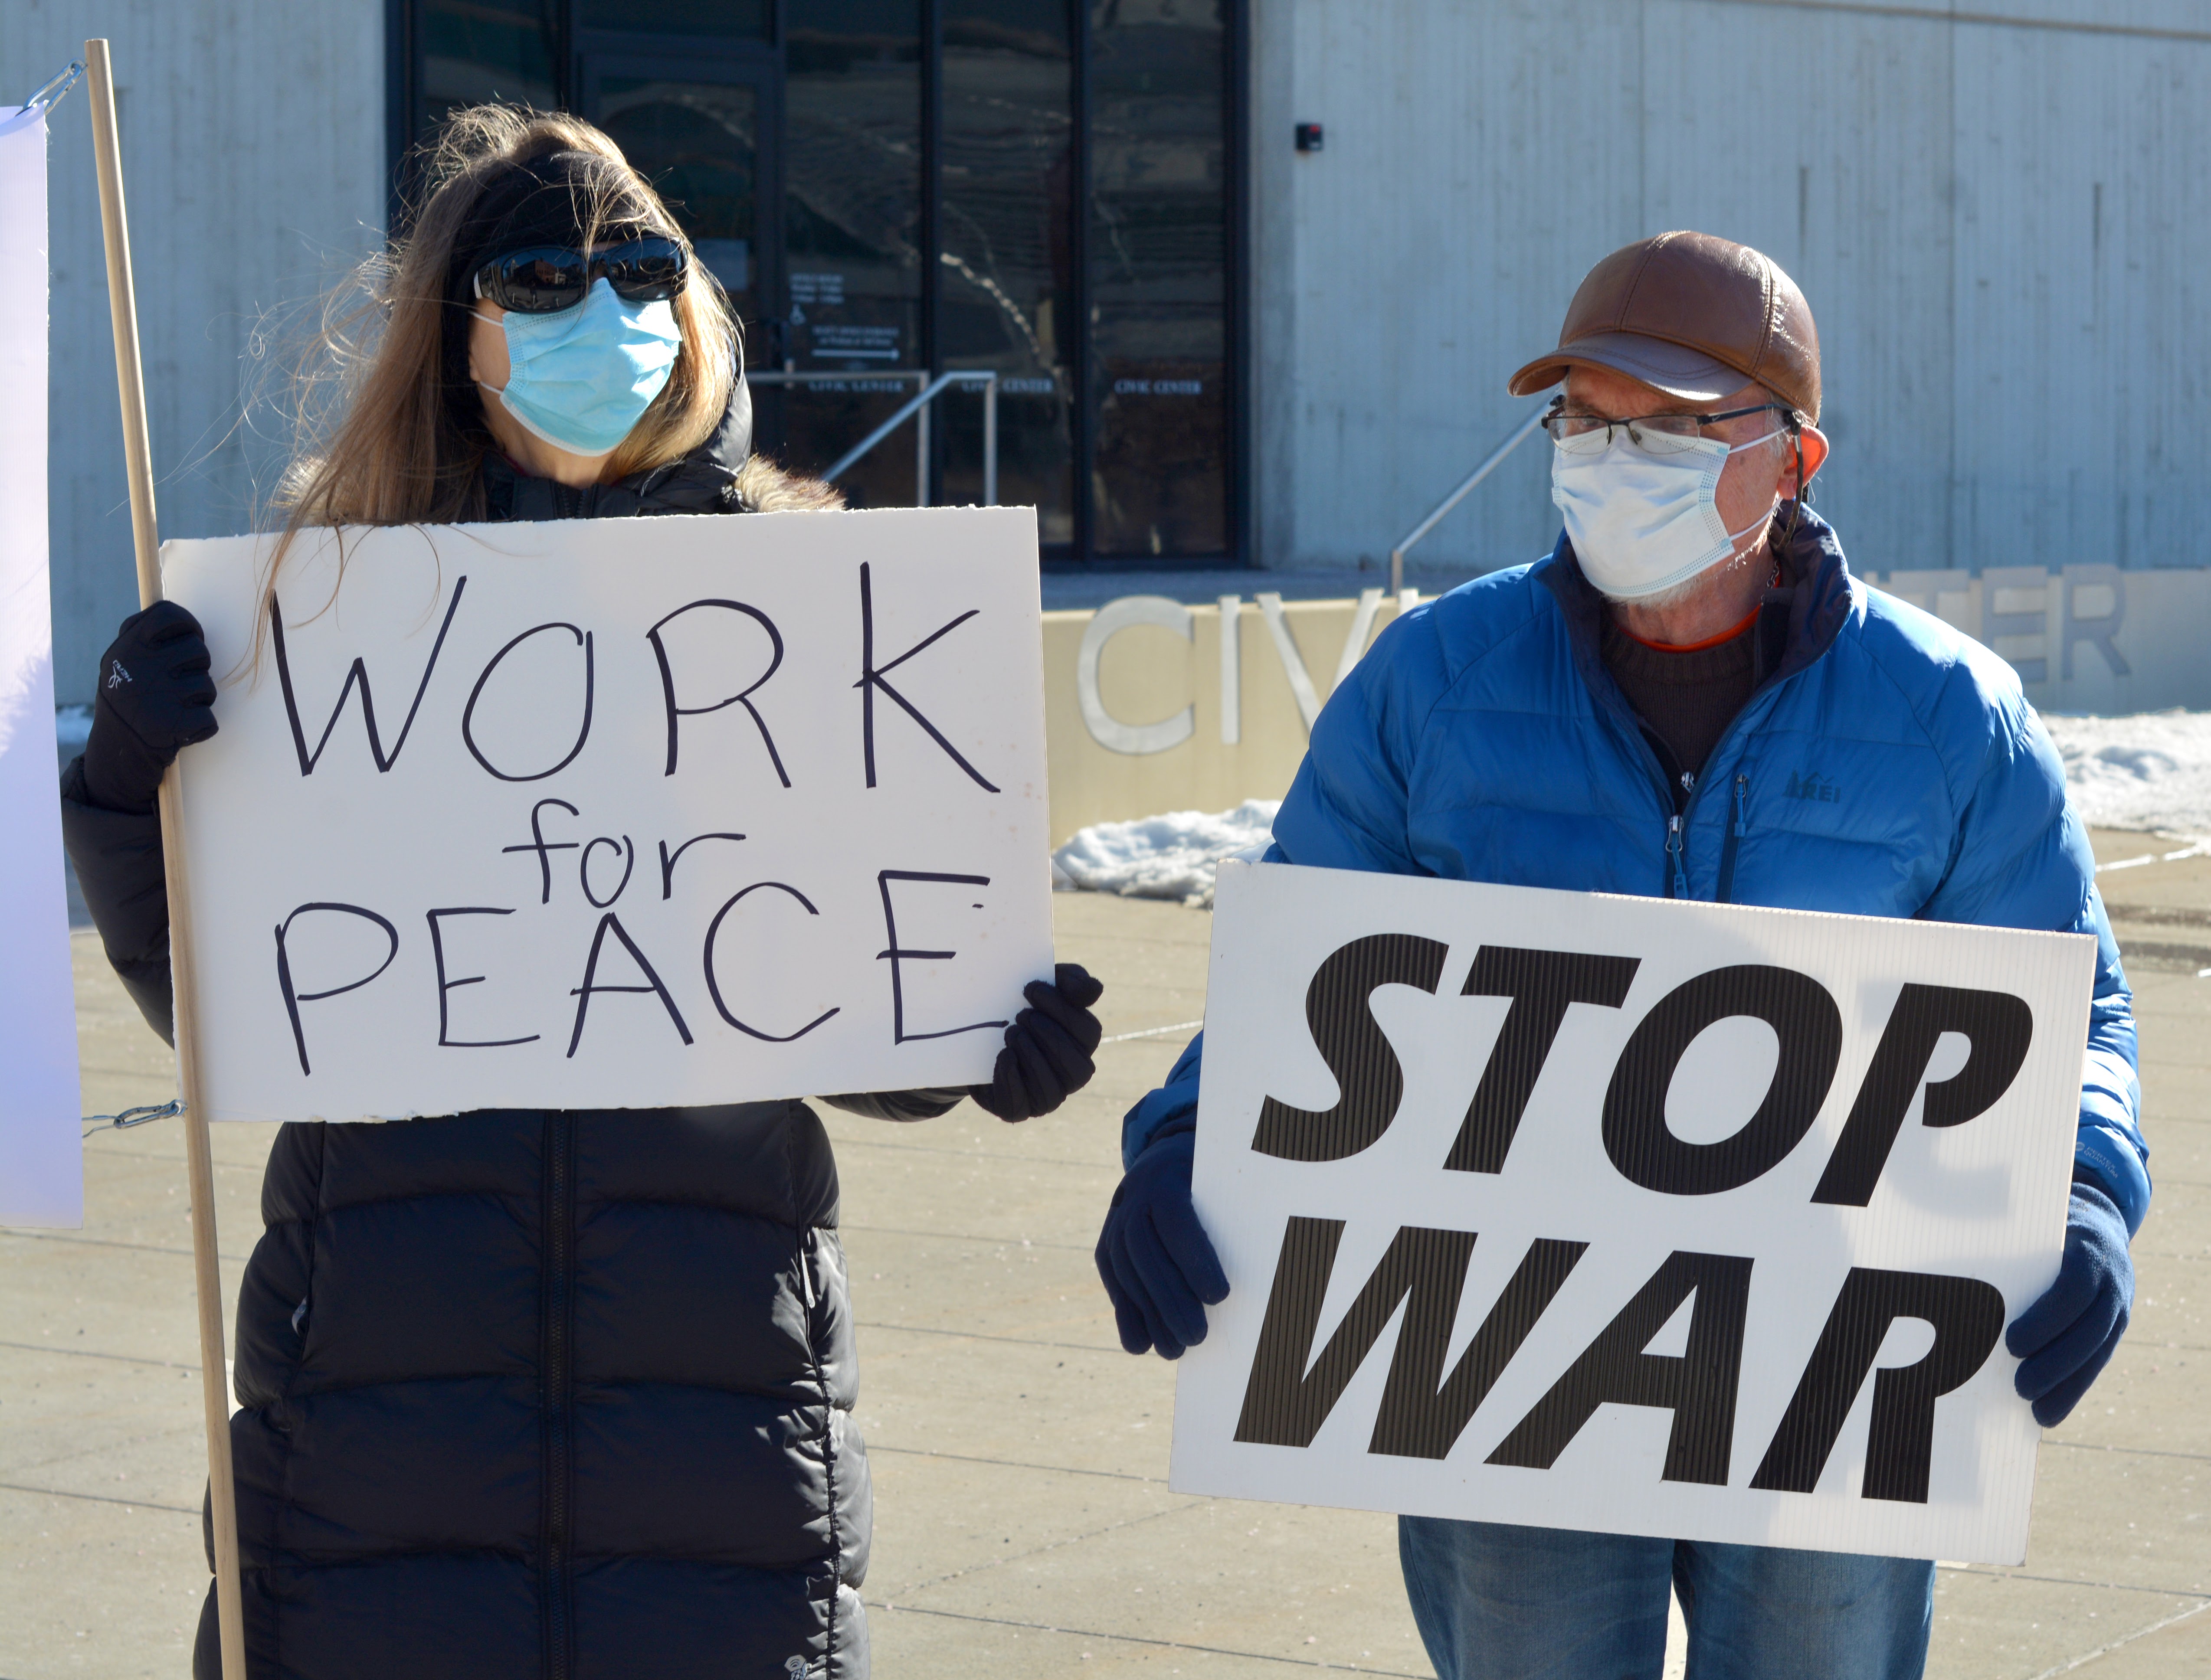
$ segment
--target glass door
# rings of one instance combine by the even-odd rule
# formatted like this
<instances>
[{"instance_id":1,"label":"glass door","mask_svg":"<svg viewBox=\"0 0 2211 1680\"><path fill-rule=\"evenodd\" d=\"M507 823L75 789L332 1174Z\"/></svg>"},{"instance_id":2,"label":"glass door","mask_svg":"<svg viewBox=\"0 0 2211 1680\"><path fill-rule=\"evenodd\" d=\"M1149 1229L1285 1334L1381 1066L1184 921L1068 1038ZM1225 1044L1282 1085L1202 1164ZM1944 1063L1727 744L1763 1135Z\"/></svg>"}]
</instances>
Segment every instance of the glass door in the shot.
<instances>
[{"instance_id":1,"label":"glass door","mask_svg":"<svg viewBox=\"0 0 2211 1680\"><path fill-rule=\"evenodd\" d=\"M788 269L782 322L791 366L807 382L790 387L760 436L786 466L820 473L897 410L918 389L912 375L930 366L924 72L925 8L921 0L783 0L785 92L784 225ZM911 422L840 476L839 487L853 506L912 506L921 500ZM936 404L939 420L960 401Z\"/></svg>"},{"instance_id":2,"label":"glass door","mask_svg":"<svg viewBox=\"0 0 2211 1680\"><path fill-rule=\"evenodd\" d=\"M609 134L668 203L705 267L721 282L742 326L748 367L778 365L782 359L778 306L781 288L777 146L781 124L776 106L777 77L766 62L585 52L582 69L584 113Z\"/></svg>"},{"instance_id":3,"label":"glass door","mask_svg":"<svg viewBox=\"0 0 2211 1680\"><path fill-rule=\"evenodd\" d=\"M692 40L681 51L636 35L586 34L576 57L579 106L656 187L729 295L742 327L753 398L754 446L797 472L821 473L915 391L911 372L923 366L918 247L920 92L918 48L892 26L907 24L918 42L918 0L887 0L857 21L826 0L790 0L787 53ZM839 483L851 505L912 505L917 499L914 450L891 440L843 474Z\"/></svg>"},{"instance_id":4,"label":"glass door","mask_svg":"<svg viewBox=\"0 0 2211 1680\"><path fill-rule=\"evenodd\" d=\"M904 403L925 370L997 372L1000 499L1036 505L1048 562L1171 566L1235 563L1243 557L1245 81L1254 0L390 0L395 136L426 139L451 107L496 98L578 112L603 126L662 192L736 305L752 372L755 446L796 472L821 474ZM982 408L977 393L954 390L935 405L929 501L960 503L978 496L983 480ZM911 428L894 434L839 479L852 506L912 505L921 496Z\"/></svg>"}]
</instances>

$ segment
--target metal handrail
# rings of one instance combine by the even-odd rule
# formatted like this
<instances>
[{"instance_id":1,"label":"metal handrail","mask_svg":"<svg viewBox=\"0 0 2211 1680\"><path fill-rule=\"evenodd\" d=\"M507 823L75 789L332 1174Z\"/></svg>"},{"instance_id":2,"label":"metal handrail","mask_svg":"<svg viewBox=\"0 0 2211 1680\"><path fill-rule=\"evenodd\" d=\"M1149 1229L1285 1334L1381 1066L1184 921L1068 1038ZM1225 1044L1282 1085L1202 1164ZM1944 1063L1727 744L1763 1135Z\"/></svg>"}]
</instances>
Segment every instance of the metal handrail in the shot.
<instances>
[{"instance_id":1,"label":"metal handrail","mask_svg":"<svg viewBox=\"0 0 2211 1680\"><path fill-rule=\"evenodd\" d=\"M1433 529L1460 501L1497 468L1542 422L1547 406L1538 408L1452 492L1390 550L1390 589L1393 595L1402 592L1404 554Z\"/></svg>"},{"instance_id":2,"label":"metal handrail","mask_svg":"<svg viewBox=\"0 0 2211 1680\"><path fill-rule=\"evenodd\" d=\"M748 382L760 385L827 384L860 380L914 381L921 384L921 390L821 475L832 483L911 417L917 418L917 506L928 506L932 406L936 397L954 384L982 386L984 406L984 505L997 505L999 452L997 414L998 373L990 370L960 370L939 375L932 381L924 370L886 370L879 372L764 369L747 371Z\"/></svg>"},{"instance_id":3,"label":"metal handrail","mask_svg":"<svg viewBox=\"0 0 2211 1680\"><path fill-rule=\"evenodd\" d=\"M918 446L923 462L927 460L930 407L936 397L954 384L979 384L983 386L984 477L983 505L995 507L997 499L997 373L993 370L951 371L938 376L825 472L821 476L833 482L911 417L918 416ZM929 506L927 472L919 474L917 506Z\"/></svg>"},{"instance_id":4,"label":"metal handrail","mask_svg":"<svg viewBox=\"0 0 2211 1680\"><path fill-rule=\"evenodd\" d=\"M891 369L867 372L812 370L800 371L787 365L784 367L747 370L746 378L751 384L789 386L815 384L838 384L859 381L880 381L899 385L911 382L918 388L927 385L930 375L924 369ZM925 486L930 468L930 441L925 424L917 438L917 482Z\"/></svg>"}]
</instances>

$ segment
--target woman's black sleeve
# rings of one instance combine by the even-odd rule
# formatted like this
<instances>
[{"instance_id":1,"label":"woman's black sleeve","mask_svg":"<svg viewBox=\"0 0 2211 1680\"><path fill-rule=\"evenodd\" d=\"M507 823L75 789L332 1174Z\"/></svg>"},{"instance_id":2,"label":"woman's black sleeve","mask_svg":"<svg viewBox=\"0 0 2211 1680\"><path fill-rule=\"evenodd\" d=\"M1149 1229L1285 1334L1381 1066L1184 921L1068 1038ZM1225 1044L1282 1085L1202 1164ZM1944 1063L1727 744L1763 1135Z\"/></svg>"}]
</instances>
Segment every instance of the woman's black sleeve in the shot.
<instances>
[{"instance_id":1,"label":"woman's black sleeve","mask_svg":"<svg viewBox=\"0 0 2211 1680\"><path fill-rule=\"evenodd\" d=\"M81 755L62 772L61 814L64 844L110 963L148 1023L167 1042L173 1043L173 1010L169 950L169 920L159 813L118 812L92 804L87 795Z\"/></svg>"},{"instance_id":2,"label":"woman's black sleeve","mask_svg":"<svg viewBox=\"0 0 2211 1680\"><path fill-rule=\"evenodd\" d=\"M947 1113L968 1094L965 1087L826 1096L821 1099L833 1106L864 1117L904 1122L930 1120Z\"/></svg>"}]
</instances>

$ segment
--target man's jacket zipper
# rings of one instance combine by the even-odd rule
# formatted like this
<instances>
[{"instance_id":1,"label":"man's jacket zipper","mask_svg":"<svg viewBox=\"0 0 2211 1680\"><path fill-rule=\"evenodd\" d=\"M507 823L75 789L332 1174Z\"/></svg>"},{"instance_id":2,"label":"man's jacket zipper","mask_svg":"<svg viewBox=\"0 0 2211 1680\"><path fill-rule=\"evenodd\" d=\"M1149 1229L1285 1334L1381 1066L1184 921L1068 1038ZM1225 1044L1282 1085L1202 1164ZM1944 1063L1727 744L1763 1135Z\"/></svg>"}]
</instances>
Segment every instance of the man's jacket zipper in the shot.
<instances>
[{"instance_id":1,"label":"man's jacket zipper","mask_svg":"<svg viewBox=\"0 0 2211 1680\"><path fill-rule=\"evenodd\" d=\"M1732 903L1733 885L1739 844L1748 831L1748 777L1746 772L1738 772L1734 781L1733 806L1723 843L1719 873L1717 902Z\"/></svg>"},{"instance_id":2,"label":"man's jacket zipper","mask_svg":"<svg viewBox=\"0 0 2211 1680\"><path fill-rule=\"evenodd\" d=\"M1686 795L1677 789L1641 721L1620 695L1616 704L1600 691L1592 693L1601 710L1611 710L1639 753L1663 808L1668 810L1663 844L1664 855L1663 892L1669 898L1687 899L1691 895L1687 874L1686 837L1706 778L1700 775L1687 778ZM1737 844L1748 829L1748 775L1737 772L1733 790L1733 807L1724 836L1715 902L1732 902L1733 878ZM1736 738L1747 736L1767 711L1783 684L1769 681L1758 687L1729 723L1705 759L1708 767L1722 762Z\"/></svg>"},{"instance_id":3,"label":"man's jacket zipper","mask_svg":"<svg viewBox=\"0 0 2211 1680\"><path fill-rule=\"evenodd\" d=\"M1686 898L1690 896L1686 874L1686 835L1699 798L1706 783L1702 776L1695 779L1685 801L1672 798L1656 754L1638 731L1639 740L1664 799L1677 807L1668 821L1665 845L1669 869L1667 895L1670 897ZM1748 829L1748 774L1739 771L1735 778L1734 805L1723 841L1716 902L1732 902L1734 865L1737 844ZM1728 727L1706 758L1707 766L1717 764L1738 734L1748 735L1753 727L1752 712L1770 710L1769 694L1778 692L1777 687L1755 692Z\"/></svg>"}]
</instances>

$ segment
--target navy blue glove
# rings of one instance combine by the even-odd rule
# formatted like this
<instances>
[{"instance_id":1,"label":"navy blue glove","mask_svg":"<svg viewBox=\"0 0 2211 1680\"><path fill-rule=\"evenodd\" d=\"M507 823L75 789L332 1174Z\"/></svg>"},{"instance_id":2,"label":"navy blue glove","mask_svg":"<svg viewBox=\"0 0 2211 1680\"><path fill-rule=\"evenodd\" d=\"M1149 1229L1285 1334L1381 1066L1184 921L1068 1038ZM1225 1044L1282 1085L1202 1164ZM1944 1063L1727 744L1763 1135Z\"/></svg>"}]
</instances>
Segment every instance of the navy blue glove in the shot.
<instances>
[{"instance_id":1,"label":"navy blue glove","mask_svg":"<svg viewBox=\"0 0 2211 1680\"><path fill-rule=\"evenodd\" d=\"M971 1087L967 1094L980 1106L1003 1120L1015 1122L1051 1112L1088 1082L1095 1070L1093 1054L1100 1042L1103 1028L1090 1008L1102 995L1103 985L1079 964L1057 964L1053 982L1033 982L1023 991L1028 1005L1008 1027L990 1084Z\"/></svg>"},{"instance_id":2,"label":"navy blue glove","mask_svg":"<svg viewBox=\"0 0 2211 1680\"><path fill-rule=\"evenodd\" d=\"M85 790L91 804L105 809L138 813L152 811L163 773L182 747L205 740L217 732L213 707L216 694L209 650L201 627L191 612L174 602L162 601L124 619L100 662L93 722L83 756Z\"/></svg>"},{"instance_id":3,"label":"navy blue glove","mask_svg":"<svg viewBox=\"0 0 2211 1680\"><path fill-rule=\"evenodd\" d=\"M2127 1226L2114 1201L2099 1186L2077 1178L2072 1187L2064 1249L2059 1275L2050 1289L2009 1326L2005 1339L2010 1353L2023 1359L2014 1378L2018 1393L2032 1403L2033 1416L2043 1427L2055 1426L2069 1414L2111 1357L2129 1320L2134 1281Z\"/></svg>"},{"instance_id":4,"label":"navy blue glove","mask_svg":"<svg viewBox=\"0 0 2211 1680\"><path fill-rule=\"evenodd\" d=\"M1166 1358L1174 1359L1204 1339L1208 1329L1204 1308L1226 1299L1229 1286L1215 1250L1194 1211L1190 1194L1196 1133L1186 1130L1160 1137L1146 1148L1117 1188L1096 1249L1095 1262L1114 1309L1122 1345L1132 1355L1154 1348Z\"/></svg>"}]
</instances>

